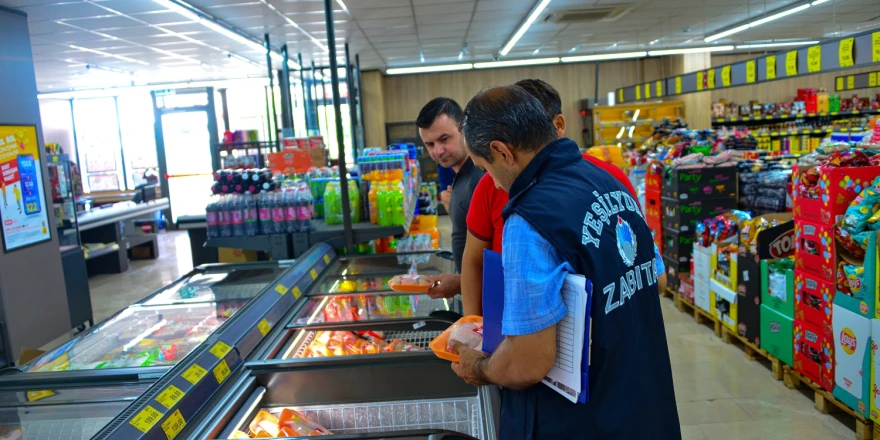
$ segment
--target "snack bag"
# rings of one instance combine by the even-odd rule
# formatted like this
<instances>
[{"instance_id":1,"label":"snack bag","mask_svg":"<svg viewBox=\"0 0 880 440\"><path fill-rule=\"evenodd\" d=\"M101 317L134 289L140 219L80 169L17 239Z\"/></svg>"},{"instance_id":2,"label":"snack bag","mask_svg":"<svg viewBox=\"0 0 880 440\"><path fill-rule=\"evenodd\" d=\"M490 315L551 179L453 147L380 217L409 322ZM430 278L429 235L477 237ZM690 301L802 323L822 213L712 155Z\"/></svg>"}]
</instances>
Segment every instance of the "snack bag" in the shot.
<instances>
[{"instance_id":1,"label":"snack bag","mask_svg":"<svg viewBox=\"0 0 880 440\"><path fill-rule=\"evenodd\" d=\"M866 295L863 289L864 283L864 268L860 266L856 266L847 264L843 264L842 267L845 273L846 278L851 296L858 298L862 298Z\"/></svg>"},{"instance_id":2,"label":"snack bag","mask_svg":"<svg viewBox=\"0 0 880 440\"><path fill-rule=\"evenodd\" d=\"M278 437L280 431L278 425L279 419L274 415L264 410L260 410L249 425L250 434L255 438Z\"/></svg>"},{"instance_id":3,"label":"snack bag","mask_svg":"<svg viewBox=\"0 0 880 440\"><path fill-rule=\"evenodd\" d=\"M483 330L483 326L478 324L455 324L451 329L446 348L449 353L456 353L453 348L454 342L459 342L470 348L480 351L482 348Z\"/></svg>"}]
</instances>

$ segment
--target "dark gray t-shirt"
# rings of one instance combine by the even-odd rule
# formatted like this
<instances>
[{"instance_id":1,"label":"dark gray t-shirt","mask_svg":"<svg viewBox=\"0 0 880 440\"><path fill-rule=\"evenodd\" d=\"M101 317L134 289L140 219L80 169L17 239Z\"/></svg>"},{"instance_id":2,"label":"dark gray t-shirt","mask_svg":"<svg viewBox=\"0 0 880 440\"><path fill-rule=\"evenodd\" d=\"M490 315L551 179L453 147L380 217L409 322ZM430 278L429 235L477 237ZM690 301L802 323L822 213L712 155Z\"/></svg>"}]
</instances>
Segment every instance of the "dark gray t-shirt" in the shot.
<instances>
[{"instance_id":1,"label":"dark gray t-shirt","mask_svg":"<svg viewBox=\"0 0 880 440\"><path fill-rule=\"evenodd\" d=\"M472 160L469 157L454 178L449 213L452 223L452 248L456 272L460 274L461 270L462 259L466 241L467 233L467 215L475 188L480 180L485 175L483 171L475 167Z\"/></svg>"}]
</instances>

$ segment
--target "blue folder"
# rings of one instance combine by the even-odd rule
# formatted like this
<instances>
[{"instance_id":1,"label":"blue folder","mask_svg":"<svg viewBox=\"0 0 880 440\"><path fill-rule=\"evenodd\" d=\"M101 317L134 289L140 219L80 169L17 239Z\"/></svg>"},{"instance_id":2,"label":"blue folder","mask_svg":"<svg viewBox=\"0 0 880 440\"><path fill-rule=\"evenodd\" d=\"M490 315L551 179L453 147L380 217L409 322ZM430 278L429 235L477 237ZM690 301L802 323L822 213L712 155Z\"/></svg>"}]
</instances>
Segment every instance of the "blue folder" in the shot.
<instances>
[{"instance_id":1,"label":"blue folder","mask_svg":"<svg viewBox=\"0 0 880 440\"><path fill-rule=\"evenodd\" d=\"M483 253L483 288L482 297L483 319L483 352L490 356L504 339L501 331L504 303L504 273L501 254L487 249ZM578 403L586 403L589 399L589 347L582 356L581 375L581 388ZM588 278L584 286L587 293L587 304L584 341L586 345L590 343L592 296L592 283Z\"/></svg>"}]
</instances>

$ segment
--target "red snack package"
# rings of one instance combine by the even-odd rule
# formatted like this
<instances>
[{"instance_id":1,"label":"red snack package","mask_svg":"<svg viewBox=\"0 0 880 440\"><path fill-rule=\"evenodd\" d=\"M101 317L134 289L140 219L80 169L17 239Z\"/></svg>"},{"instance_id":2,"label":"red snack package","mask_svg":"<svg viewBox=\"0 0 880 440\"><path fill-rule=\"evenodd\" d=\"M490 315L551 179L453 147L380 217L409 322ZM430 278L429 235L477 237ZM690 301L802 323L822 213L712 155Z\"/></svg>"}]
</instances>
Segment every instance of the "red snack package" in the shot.
<instances>
[{"instance_id":1,"label":"red snack package","mask_svg":"<svg viewBox=\"0 0 880 440\"><path fill-rule=\"evenodd\" d=\"M838 291L848 295L852 295L848 279L844 268L845 262L841 261L839 264L836 277L836 282Z\"/></svg>"},{"instance_id":2,"label":"red snack package","mask_svg":"<svg viewBox=\"0 0 880 440\"><path fill-rule=\"evenodd\" d=\"M865 257L866 252L854 239L850 233L839 225L834 227L835 234L835 238L841 246L854 257L861 259Z\"/></svg>"}]
</instances>

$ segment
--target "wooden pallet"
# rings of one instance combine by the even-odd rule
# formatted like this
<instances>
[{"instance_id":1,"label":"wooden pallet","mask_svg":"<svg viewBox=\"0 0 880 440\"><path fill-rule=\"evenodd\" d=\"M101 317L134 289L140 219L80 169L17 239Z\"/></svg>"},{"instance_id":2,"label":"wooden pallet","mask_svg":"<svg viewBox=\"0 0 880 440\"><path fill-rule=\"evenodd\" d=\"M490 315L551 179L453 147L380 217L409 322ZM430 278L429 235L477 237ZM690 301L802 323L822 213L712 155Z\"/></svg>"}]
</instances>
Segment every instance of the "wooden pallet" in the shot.
<instances>
[{"instance_id":1,"label":"wooden pallet","mask_svg":"<svg viewBox=\"0 0 880 440\"><path fill-rule=\"evenodd\" d=\"M762 349L744 337L736 333L732 332L726 327L722 325L722 340L727 343L732 343L738 341L743 344L744 353L747 360L756 360L760 357L766 358L770 362L772 377L777 380L783 380L784 374L782 362L770 353Z\"/></svg>"},{"instance_id":2,"label":"wooden pallet","mask_svg":"<svg viewBox=\"0 0 880 440\"><path fill-rule=\"evenodd\" d=\"M674 302L681 311L685 313L693 313L694 319L698 324L711 323L714 328L715 335L721 338L722 332L722 323L715 317L691 303L685 300L679 295L676 293L674 297Z\"/></svg>"},{"instance_id":3,"label":"wooden pallet","mask_svg":"<svg viewBox=\"0 0 880 440\"><path fill-rule=\"evenodd\" d=\"M788 366L784 366L784 382L786 386L791 389L798 389L804 386L811 388L814 392L814 406L820 413L827 414L841 412L847 413L855 419L856 427L855 433L857 440L870 440L877 437L873 437L875 428L873 422L865 418L851 409L845 404L836 399L831 393L823 389L817 384L805 377L795 370Z\"/></svg>"},{"instance_id":4,"label":"wooden pallet","mask_svg":"<svg viewBox=\"0 0 880 440\"><path fill-rule=\"evenodd\" d=\"M674 299L676 292L670 288L666 288L665 290L660 292L660 296L663 297L668 297L672 299Z\"/></svg>"}]
</instances>

